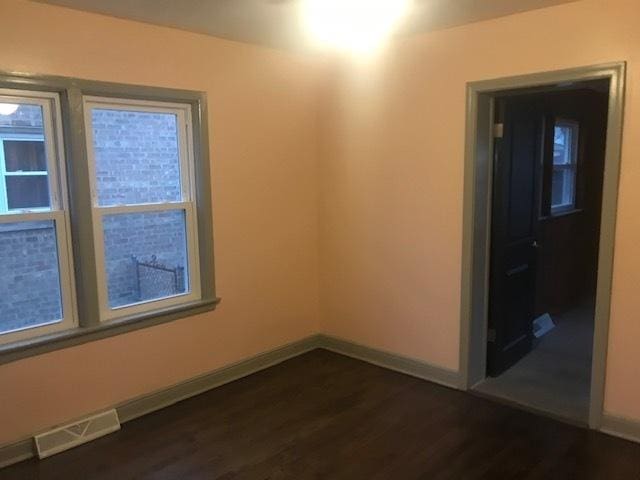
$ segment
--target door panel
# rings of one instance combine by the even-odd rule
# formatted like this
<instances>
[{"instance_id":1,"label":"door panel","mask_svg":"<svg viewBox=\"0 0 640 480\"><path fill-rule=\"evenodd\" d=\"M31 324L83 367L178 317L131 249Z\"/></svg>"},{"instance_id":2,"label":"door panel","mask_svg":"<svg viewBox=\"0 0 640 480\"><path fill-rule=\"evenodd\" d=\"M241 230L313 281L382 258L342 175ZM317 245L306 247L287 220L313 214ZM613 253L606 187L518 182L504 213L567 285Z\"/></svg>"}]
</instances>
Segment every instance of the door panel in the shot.
<instances>
[{"instance_id":1,"label":"door panel","mask_svg":"<svg viewBox=\"0 0 640 480\"><path fill-rule=\"evenodd\" d=\"M503 138L496 140L495 148L492 207L492 230L489 317L490 339L488 347L488 374L498 375L523 357L531 350L535 291L536 265L536 232L539 209L539 199L538 188L541 169L542 143L544 119L543 108L534 100L509 98L498 100L497 109L504 125Z\"/></svg>"},{"instance_id":2,"label":"door panel","mask_svg":"<svg viewBox=\"0 0 640 480\"><path fill-rule=\"evenodd\" d=\"M535 217L534 189L536 172L536 168L539 163L537 153L538 121L537 117L529 118L528 109L524 111L513 111L509 112L512 118L506 132L506 140L512 142L506 153L511 156L509 167L510 171L506 195L503 199L508 202L509 214L507 229L507 233L511 242L517 242L532 236ZM504 158L499 161L509 162L509 158Z\"/></svg>"}]
</instances>

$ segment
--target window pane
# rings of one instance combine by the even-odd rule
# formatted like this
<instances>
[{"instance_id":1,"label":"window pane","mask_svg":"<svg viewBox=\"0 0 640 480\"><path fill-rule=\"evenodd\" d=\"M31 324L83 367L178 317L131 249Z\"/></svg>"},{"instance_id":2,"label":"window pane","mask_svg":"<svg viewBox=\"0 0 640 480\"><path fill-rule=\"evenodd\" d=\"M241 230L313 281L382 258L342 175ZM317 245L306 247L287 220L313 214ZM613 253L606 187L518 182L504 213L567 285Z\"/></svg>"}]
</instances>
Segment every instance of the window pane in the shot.
<instances>
[{"instance_id":1,"label":"window pane","mask_svg":"<svg viewBox=\"0 0 640 480\"><path fill-rule=\"evenodd\" d=\"M56 235L54 221L40 221L36 222L6 223L0 225L0 333L42 325L61 321L63 314L62 309Z\"/></svg>"},{"instance_id":2,"label":"window pane","mask_svg":"<svg viewBox=\"0 0 640 480\"><path fill-rule=\"evenodd\" d=\"M23 140L3 140L5 160L5 167L7 172L31 172L35 171L46 172L47 170L45 150L43 140L35 140L31 141Z\"/></svg>"},{"instance_id":3,"label":"window pane","mask_svg":"<svg viewBox=\"0 0 640 480\"><path fill-rule=\"evenodd\" d=\"M575 149L578 137L578 125L570 123L561 123L555 125L553 143L553 165L569 165L576 162L576 154Z\"/></svg>"},{"instance_id":4,"label":"window pane","mask_svg":"<svg viewBox=\"0 0 640 480\"><path fill-rule=\"evenodd\" d=\"M575 169L554 169L552 183L552 207L567 206L573 206L575 194Z\"/></svg>"},{"instance_id":5,"label":"window pane","mask_svg":"<svg viewBox=\"0 0 640 480\"><path fill-rule=\"evenodd\" d=\"M100 206L127 204L156 203L182 200L181 189L177 121L176 115L171 113L153 113L122 110L93 108L91 114L98 200Z\"/></svg>"},{"instance_id":6,"label":"window pane","mask_svg":"<svg viewBox=\"0 0 640 480\"><path fill-rule=\"evenodd\" d=\"M17 175L13 176L6 176L7 205L9 210L16 209L46 208L50 206L49 196L48 179L46 175L34 175L28 176Z\"/></svg>"},{"instance_id":7,"label":"window pane","mask_svg":"<svg viewBox=\"0 0 640 480\"><path fill-rule=\"evenodd\" d=\"M109 306L113 308L145 301L169 297L188 292L187 254L185 222L185 213L181 210L173 211L104 215L103 220L106 270Z\"/></svg>"},{"instance_id":8,"label":"window pane","mask_svg":"<svg viewBox=\"0 0 640 480\"><path fill-rule=\"evenodd\" d=\"M42 108L38 105L6 103L10 101L0 98L0 102L3 106L8 107L7 112L16 109L11 113L4 113L0 115L0 127L11 127L11 129L22 133L38 134L43 135L43 119Z\"/></svg>"},{"instance_id":9,"label":"window pane","mask_svg":"<svg viewBox=\"0 0 640 480\"><path fill-rule=\"evenodd\" d=\"M571 126L564 125L556 125L554 131L554 165L566 165L572 163L573 155L572 149L573 147L573 138L572 140L573 130Z\"/></svg>"}]
</instances>

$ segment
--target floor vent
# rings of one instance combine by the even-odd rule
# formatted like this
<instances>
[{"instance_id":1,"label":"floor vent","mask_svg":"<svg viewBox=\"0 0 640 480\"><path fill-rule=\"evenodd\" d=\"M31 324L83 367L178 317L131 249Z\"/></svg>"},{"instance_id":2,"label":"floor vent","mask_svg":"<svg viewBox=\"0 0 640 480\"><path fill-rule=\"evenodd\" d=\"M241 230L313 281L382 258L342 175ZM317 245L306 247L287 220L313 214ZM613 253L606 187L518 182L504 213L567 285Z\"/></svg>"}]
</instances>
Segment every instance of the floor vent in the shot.
<instances>
[{"instance_id":1,"label":"floor vent","mask_svg":"<svg viewBox=\"0 0 640 480\"><path fill-rule=\"evenodd\" d=\"M533 325L533 333L536 338L540 338L546 334L554 328L555 324L549 314L545 313L534 320Z\"/></svg>"},{"instance_id":2,"label":"floor vent","mask_svg":"<svg viewBox=\"0 0 640 480\"><path fill-rule=\"evenodd\" d=\"M110 410L105 412L88 417L74 423L60 427L34 437L38 455L41 459L69 449L120 429L120 423L116 410Z\"/></svg>"}]
</instances>

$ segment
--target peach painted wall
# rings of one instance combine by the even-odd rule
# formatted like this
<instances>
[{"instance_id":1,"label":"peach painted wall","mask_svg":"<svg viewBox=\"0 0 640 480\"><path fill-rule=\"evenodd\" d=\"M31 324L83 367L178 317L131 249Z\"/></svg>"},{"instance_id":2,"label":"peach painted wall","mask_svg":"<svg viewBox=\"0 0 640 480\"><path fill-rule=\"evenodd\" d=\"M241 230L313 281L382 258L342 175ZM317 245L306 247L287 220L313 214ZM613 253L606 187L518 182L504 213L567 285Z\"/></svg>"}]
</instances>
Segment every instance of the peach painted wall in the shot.
<instances>
[{"instance_id":1,"label":"peach painted wall","mask_svg":"<svg viewBox=\"0 0 640 480\"><path fill-rule=\"evenodd\" d=\"M172 384L312 334L318 330L317 95L320 70L316 62L280 52L189 33L23 1L0 0L0 70L71 76L99 80L207 91L209 99L217 283L222 305L214 312L0 366L0 444L16 441L50 426Z\"/></svg>"},{"instance_id":2,"label":"peach painted wall","mask_svg":"<svg viewBox=\"0 0 640 480\"><path fill-rule=\"evenodd\" d=\"M589 0L400 40L375 63L343 65L328 77L321 61L198 35L18 0L0 0L0 69L208 91L209 95L218 292L224 303L214 312L0 366L0 444L15 441L50 426L172 384L322 330L328 333L453 369L458 369L460 272L465 83L469 81L620 60L628 61L628 83L607 381L606 408L610 413L640 419L640 325L634 312L640 311L640 258L635 252L640 239L636 210L640 200L640 139L631 133L639 129L640 49L640 4L635 0Z\"/></svg>"},{"instance_id":3,"label":"peach painted wall","mask_svg":"<svg viewBox=\"0 0 640 480\"><path fill-rule=\"evenodd\" d=\"M582 0L582 1L399 40L377 60L359 64L345 63L329 89L324 134L321 205L321 325L324 332L428 362L457 371L459 350L464 137L465 127L465 83L471 81L624 60L628 62L625 130L620 187L605 407L608 412L640 420L640 294L640 225L637 214L640 203L640 136L636 133L640 127L640 3L636 0Z\"/></svg>"}]
</instances>

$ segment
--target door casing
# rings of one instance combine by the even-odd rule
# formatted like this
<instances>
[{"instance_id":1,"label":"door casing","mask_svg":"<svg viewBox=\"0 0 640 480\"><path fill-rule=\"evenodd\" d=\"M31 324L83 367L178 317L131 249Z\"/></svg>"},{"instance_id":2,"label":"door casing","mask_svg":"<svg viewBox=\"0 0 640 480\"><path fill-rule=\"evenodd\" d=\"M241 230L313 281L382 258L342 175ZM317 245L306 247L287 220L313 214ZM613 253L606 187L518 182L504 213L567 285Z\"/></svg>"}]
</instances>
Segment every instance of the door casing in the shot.
<instances>
[{"instance_id":1,"label":"door casing","mask_svg":"<svg viewBox=\"0 0 640 480\"><path fill-rule=\"evenodd\" d=\"M489 253L490 246L494 107L494 98L501 92L524 88L551 86L565 83L601 79L608 79L610 83L602 200L601 226L596 297L589 419L589 427L596 429L601 427L603 412L614 246L622 135L626 62L604 64L467 83L465 164L464 171L462 267L461 278L461 309L460 376L461 388L466 390L486 379L489 278Z\"/></svg>"}]
</instances>

